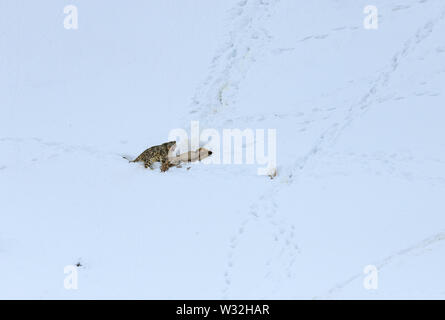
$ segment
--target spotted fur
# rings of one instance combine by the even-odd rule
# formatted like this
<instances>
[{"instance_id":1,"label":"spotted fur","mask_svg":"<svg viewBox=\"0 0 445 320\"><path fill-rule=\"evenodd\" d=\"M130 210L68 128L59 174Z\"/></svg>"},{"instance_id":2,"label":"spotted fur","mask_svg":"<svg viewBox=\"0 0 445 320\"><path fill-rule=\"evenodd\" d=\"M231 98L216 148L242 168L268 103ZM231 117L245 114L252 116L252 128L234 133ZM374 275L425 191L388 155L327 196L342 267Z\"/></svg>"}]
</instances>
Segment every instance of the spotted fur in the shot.
<instances>
[{"instance_id":1,"label":"spotted fur","mask_svg":"<svg viewBox=\"0 0 445 320\"><path fill-rule=\"evenodd\" d=\"M171 141L160 145L154 146L146 150L137 157L137 158L129 162L144 162L145 169L146 168L154 169L152 165L156 162L161 162L161 172L167 171L170 166L169 161L169 155L174 149L176 145L176 141Z\"/></svg>"}]
</instances>

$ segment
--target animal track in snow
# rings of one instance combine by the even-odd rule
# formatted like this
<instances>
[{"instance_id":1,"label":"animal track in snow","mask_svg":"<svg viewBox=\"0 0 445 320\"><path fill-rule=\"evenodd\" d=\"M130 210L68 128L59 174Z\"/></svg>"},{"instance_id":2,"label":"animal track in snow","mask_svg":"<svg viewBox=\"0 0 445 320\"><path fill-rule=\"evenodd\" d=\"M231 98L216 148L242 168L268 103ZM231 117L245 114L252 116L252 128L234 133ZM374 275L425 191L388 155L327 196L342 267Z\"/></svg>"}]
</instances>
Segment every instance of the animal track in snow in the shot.
<instances>
[{"instance_id":1,"label":"animal track in snow","mask_svg":"<svg viewBox=\"0 0 445 320\"><path fill-rule=\"evenodd\" d=\"M312 159L320 154L322 150L329 148L338 138L349 125L364 114L372 106L380 100L379 92L388 85L392 75L399 67L404 58L415 49L417 45L427 38L433 31L434 26L445 17L445 10L441 10L443 11L435 18L427 22L421 27L417 29L416 33L405 42L401 49L392 56L389 65L385 71L379 73L375 79L371 84L371 88L364 94L358 102L350 106L346 115L340 122L335 122L325 129L311 149L306 155L295 163L294 168L288 173L294 177L299 176L295 173L301 172Z\"/></svg>"},{"instance_id":2,"label":"animal track in snow","mask_svg":"<svg viewBox=\"0 0 445 320\"><path fill-rule=\"evenodd\" d=\"M270 40L270 36L267 31L262 26L264 22L271 16L274 6L280 0L272 0L268 1L260 0L245 0L239 2L236 7L230 11L231 21L231 28L223 45L217 52L212 61L208 75L203 84L199 86L192 99L191 109L189 112L189 117L197 118L204 124L210 127L214 127L222 113L229 110L235 101L242 81L248 71L251 67L261 55L266 45ZM215 119L215 115L220 116Z\"/></svg>"},{"instance_id":3,"label":"animal track in snow","mask_svg":"<svg viewBox=\"0 0 445 320\"><path fill-rule=\"evenodd\" d=\"M359 170L376 175L381 175L390 176L412 182L422 182L434 187L445 187L445 175L438 175L437 172L445 172L445 160L434 158L423 158L415 157L409 153L403 152L394 152L390 154L380 152L366 153L346 152L348 153L330 152L325 155L320 161L320 165L313 169L308 175L319 178L326 178L333 174L338 175L347 175L355 170ZM434 172L427 172L426 168Z\"/></svg>"},{"instance_id":4,"label":"animal track in snow","mask_svg":"<svg viewBox=\"0 0 445 320\"><path fill-rule=\"evenodd\" d=\"M384 268L393 263L397 260L401 258L410 254L420 253L425 249L435 245L444 240L445 240L445 232L439 232L411 246L399 250L375 263L374 264L379 272ZM360 272L339 283L328 290L326 294L321 297L315 297L326 299L330 297L334 294L340 291L353 282L363 277L363 273Z\"/></svg>"}]
</instances>

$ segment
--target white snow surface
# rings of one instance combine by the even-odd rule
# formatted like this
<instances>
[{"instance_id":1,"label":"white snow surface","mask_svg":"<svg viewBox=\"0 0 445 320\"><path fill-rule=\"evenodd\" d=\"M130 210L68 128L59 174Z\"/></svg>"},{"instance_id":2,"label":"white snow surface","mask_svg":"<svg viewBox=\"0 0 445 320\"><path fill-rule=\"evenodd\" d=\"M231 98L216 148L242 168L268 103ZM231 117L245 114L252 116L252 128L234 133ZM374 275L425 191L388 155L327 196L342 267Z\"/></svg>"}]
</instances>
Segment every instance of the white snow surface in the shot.
<instances>
[{"instance_id":1,"label":"white snow surface","mask_svg":"<svg viewBox=\"0 0 445 320\"><path fill-rule=\"evenodd\" d=\"M35 1L1 0L0 13L0 298L5 299L333 299L445 299L445 36L445 2L441 0L374 0L379 12L379 30L366 30L363 26L365 0L227 0L75 1L79 16L79 30L65 30L63 7L72 3L56 0ZM199 120L201 128L277 129L278 176L274 180L256 174L256 165L208 165L196 163L164 173L122 160L122 155L136 156L148 147L167 141L168 133L175 128L189 129L190 121ZM78 264L78 290L64 288L64 266ZM366 265L374 265L378 271L378 289L368 291L364 286Z\"/></svg>"}]
</instances>

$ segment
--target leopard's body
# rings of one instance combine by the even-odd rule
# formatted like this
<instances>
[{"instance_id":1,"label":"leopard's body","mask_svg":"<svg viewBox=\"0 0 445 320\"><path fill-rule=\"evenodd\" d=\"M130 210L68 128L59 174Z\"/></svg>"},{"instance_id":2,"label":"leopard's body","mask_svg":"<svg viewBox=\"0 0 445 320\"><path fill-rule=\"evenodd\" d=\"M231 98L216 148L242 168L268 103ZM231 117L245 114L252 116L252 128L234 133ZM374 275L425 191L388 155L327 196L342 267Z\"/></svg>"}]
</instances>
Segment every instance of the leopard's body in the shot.
<instances>
[{"instance_id":1,"label":"leopard's body","mask_svg":"<svg viewBox=\"0 0 445 320\"><path fill-rule=\"evenodd\" d=\"M160 145L154 146L146 150L137 157L137 158L129 162L144 162L145 169L146 168L154 169L152 165L156 162L161 162L161 171L166 171L170 167L169 160L169 156L174 149L176 145L176 141L171 141Z\"/></svg>"}]
</instances>

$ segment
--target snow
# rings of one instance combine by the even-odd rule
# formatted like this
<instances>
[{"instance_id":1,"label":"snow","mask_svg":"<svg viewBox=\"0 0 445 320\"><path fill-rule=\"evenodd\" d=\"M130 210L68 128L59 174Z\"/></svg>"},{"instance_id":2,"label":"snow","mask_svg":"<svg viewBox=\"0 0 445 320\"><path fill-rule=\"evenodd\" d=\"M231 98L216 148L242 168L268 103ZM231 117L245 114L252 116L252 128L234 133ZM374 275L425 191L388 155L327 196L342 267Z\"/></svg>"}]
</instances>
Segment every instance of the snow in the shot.
<instances>
[{"instance_id":1,"label":"snow","mask_svg":"<svg viewBox=\"0 0 445 320\"><path fill-rule=\"evenodd\" d=\"M363 8L370 3L364 0L310 1L275 0L175 1L149 1L131 4L115 1L78 1L79 30L66 30L63 26L64 15L61 1L36 2L7 0L0 2L0 299L94 299L98 298L149 299L348 299L445 299L445 217L444 213L445 169L444 88L445 80L445 3L441 0L377 0L372 3L379 9L379 30L365 30ZM277 129L277 178L257 175L257 165L211 164L195 163L163 173L126 162L122 155L136 156L148 147L167 141L169 132L177 127L189 130L191 121L198 121L201 129ZM64 288L65 266L78 264L78 290ZM378 289L366 290L364 268L372 264L378 269Z\"/></svg>"}]
</instances>

